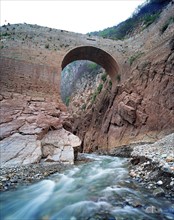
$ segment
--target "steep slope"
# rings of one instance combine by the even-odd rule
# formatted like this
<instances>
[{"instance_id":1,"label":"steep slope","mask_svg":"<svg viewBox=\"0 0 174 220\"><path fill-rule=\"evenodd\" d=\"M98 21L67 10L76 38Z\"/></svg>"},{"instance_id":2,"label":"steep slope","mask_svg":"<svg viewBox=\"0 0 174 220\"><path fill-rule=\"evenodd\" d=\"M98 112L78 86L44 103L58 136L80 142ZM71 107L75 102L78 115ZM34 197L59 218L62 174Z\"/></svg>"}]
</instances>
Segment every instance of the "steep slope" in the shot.
<instances>
[{"instance_id":1,"label":"steep slope","mask_svg":"<svg viewBox=\"0 0 174 220\"><path fill-rule=\"evenodd\" d=\"M113 88L111 94L107 88L100 94L94 107L80 118L76 120L76 124L74 126L74 132L80 136L83 140L83 148L85 152L101 151L109 153L110 150L116 146L127 145L131 143L144 142L153 142L166 135L174 131L174 46L174 23L170 23L162 34L161 29L165 26L173 15L174 8L174 4L169 4L167 8L162 12L157 23L150 26L141 33L124 41L125 45L127 45L125 52L126 59L123 65L123 73L121 76L121 81Z\"/></svg>"},{"instance_id":2,"label":"steep slope","mask_svg":"<svg viewBox=\"0 0 174 220\"><path fill-rule=\"evenodd\" d=\"M100 36L105 38L116 39L114 40L129 38L129 37L141 32L142 31L150 25L158 20L159 16L162 11L172 0L147 0L144 4L140 5L135 11L131 17L117 25L117 26L107 28L103 30L89 33L91 35L96 36Z\"/></svg>"},{"instance_id":3,"label":"steep slope","mask_svg":"<svg viewBox=\"0 0 174 220\"><path fill-rule=\"evenodd\" d=\"M1 27L1 46L0 69L0 116L0 149L1 153L0 162L2 167L19 166L34 163L38 163L43 160L53 162L74 163L77 147L81 145L81 140L69 131L64 129L66 123L71 124L72 119L61 99L59 91L60 77L57 73L58 65L60 58L61 51L66 47L61 42L57 36L61 31L35 25L21 24L9 25ZM59 44L54 43L59 42Z\"/></svg>"},{"instance_id":4,"label":"steep slope","mask_svg":"<svg viewBox=\"0 0 174 220\"><path fill-rule=\"evenodd\" d=\"M174 128L174 101L173 96L174 90L174 39L174 23L169 21L173 18L174 4L170 3L161 14L157 22L149 26L142 32L123 41L114 41L108 40L104 41L100 38L92 39L85 35L77 35L76 41L80 39L80 43L92 42L96 47L103 42L106 43L102 46L106 48L115 56L119 66L117 76L113 81L106 77L101 86L96 83L96 89L92 95L93 102L87 108L81 109L83 102L83 97L76 93L72 103L78 102L77 108L71 108L76 114L72 116L68 114L66 107L62 102L58 89L60 82L60 77L57 73L61 68L61 54L63 54L73 47L79 45L77 41L71 42L73 38L71 33L65 31L24 24L14 25L9 25L2 27L1 40L1 89L0 93L1 107L1 142L3 145L4 155L7 155L9 145L11 149L15 148L14 155L10 155L5 163L13 159L30 146L31 141L34 148L30 148L31 151L27 153L29 160L21 159L18 164L29 163L32 155L36 153L38 156L31 162L38 162L45 158L49 161L59 160L62 154L62 146L66 148L65 152L69 152L69 145L74 146L80 145L81 141L70 133L73 125L73 133L79 136L83 142L83 150L87 152L98 151L108 152L117 146L126 145L137 142L153 142L167 134L172 133ZM14 140L20 140L14 145L12 144ZM80 113L78 114L77 110L80 106ZM20 143L20 148L15 147ZM79 102L79 98L82 98L82 102ZM73 156L72 148L71 151L71 156ZM80 89L78 93L83 93ZM64 163L65 158L61 159ZM89 89L84 91L88 93Z\"/></svg>"},{"instance_id":5,"label":"steep slope","mask_svg":"<svg viewBox=\"0 0 174 220\"><path fill-rule=\"evenodd\" d=\"M67 66L65 68L62 72L61 75L61 94L62 100L63 100L65 104L67 100L70 99L72 93L74 93L81 88L83 89L81 90L86 89L83 87L87 86L87 84L92 84L98 74L103 71L101 66L96 64L96 63L86 60L78 60L80 61L75 61L71 63Z\"/></svg>"}]
</instances>

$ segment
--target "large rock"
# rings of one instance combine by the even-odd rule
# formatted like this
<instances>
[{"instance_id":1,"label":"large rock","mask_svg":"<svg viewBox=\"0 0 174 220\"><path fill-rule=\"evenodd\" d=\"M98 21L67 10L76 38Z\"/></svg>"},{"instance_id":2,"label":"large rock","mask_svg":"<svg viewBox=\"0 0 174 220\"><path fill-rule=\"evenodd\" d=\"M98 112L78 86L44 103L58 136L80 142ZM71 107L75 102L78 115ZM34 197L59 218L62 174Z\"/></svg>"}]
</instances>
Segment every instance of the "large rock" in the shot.
<instances>
[{"instance_id":1,"label":"large rock","mask_svg":"<svg viewBox=\"0 0 174 220\"><path fill-rule=\"evenodd\" d=\"M134 108L130 106L126 105L122 102L121 101L118 107L118 111L120 115L123 119L131 124L133 124L135 122L136 118L136 112Z\"/></svg>"},{"instance_id":2,"label":"large rock","mask_svg":"<svg viewBox=\"0 0 174 220\"><path fill-rule=\"evenodd\" d=\"M9 167L16 165L18 166L26 164L36 163L40 162L41 158L47 158L47 161L59 161L68 163L73 164L75 155L73 155L77 152L77 148L81 143L80 139L71 133L62 128L64 120L69 121L69 114L62 110L62 105L60 101L45 100L44 95L38 96L28 96L24 94L2 92L2 98L0 108L0 112L3 117L0 122L0 135L1 165ZM41 141L42 139L43 148L41 148Z\"/></svg>"},{"instance_id":3,"label":"large rock","mask_svg":"<svg viewBox=\"0 0 174 220\"><path fill-rule=\"evenodd\" d=\"M6 123L0 125L0 140L9 136L14 133L24 124L24 120L13 120L12 122Z\"/></svg>"},{"instance_id":4,"label":"large rock","mask_svg":"<svg viewBox=\"0 0 174 220\"><path fill-rule=\"evenodd\" d=\"M57 130L49 131L44 137L41 141L41 143L43 155L46 159L46 161L58 161L70 164L72 164L74 163L75 155L76 157L75 152L77 152L77 148L80 147L81 143L81 140L76 136L62 128L63 129Z\"/></svg>"},{"instance_id":5,"label":"large rock","mask_svg":"<svg viewBox=\"0 0 174 220\"><path fill-rule=\"evenodd\" d=\"M16 133L11 136L7 138L6 138L0 142L0 151L1 155L0 160L1 167L7 167L24 165L34 163L38 163L40 160L42 156L40 141L37 141L35 135L23 135Z\"/></svg>"}]
</instances>

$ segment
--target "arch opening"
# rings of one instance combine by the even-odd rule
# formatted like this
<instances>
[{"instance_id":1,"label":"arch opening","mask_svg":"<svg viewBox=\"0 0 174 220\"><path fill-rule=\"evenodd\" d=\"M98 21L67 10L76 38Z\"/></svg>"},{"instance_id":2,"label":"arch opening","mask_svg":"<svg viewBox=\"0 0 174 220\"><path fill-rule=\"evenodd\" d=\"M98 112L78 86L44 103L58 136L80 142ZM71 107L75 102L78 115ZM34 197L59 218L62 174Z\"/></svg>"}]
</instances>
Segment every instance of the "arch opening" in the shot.
<instances>
[{"instance_id":1,"label":"arch opening","mask_svg":"<svg viewBox=\"0 0 174 220\"><path fill-rule=\"evenodd\" d=\"M78 61L74 61L66 66L62 71L61 76L61 84L60 91L61 97L63 102L68 106L67 102L69 103L72 98L76 96L80 96L77 94L81 94L81 99L85 98L83 96L86 98L90 97L94 91L101 83L103 84L107 79L107 75L105 69L103 68L99 65L98 64L88 60L76 60Z\"/></svg>"},{"instance_id":2,"label":"arch opening","mask_svg":"<svg viewBox=\"0 0 174 220\"><path fill-rule=\"evenodd\" d=\"M98 64L104 68L114 84L119 68L117 63L115 60L110 54L103 50L99 48L91 46L81 46L70 50L64 57L62 63L61 68L62 66L62 70L70 63L74 61L81 60L89 60Z\"/></svg>"}]
</instances>

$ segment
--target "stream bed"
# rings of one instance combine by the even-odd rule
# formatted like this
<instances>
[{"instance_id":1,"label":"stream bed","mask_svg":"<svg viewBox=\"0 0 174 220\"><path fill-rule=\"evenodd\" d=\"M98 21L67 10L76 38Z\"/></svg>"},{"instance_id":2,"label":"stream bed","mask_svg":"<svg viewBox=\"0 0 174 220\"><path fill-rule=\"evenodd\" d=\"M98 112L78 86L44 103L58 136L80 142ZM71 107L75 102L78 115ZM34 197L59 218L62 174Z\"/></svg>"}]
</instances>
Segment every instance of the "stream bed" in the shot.
<instances>
[{"instance_id":1,"label":"stream bed","mask_svg":"<svg viewBox=\"0 0 174 220\"><path fill-rule=\"evenodd\" d=\"M0 219L5 220L135 220L156 220L174 219L174 205L164 197L154 197L151 192L131 180L128 174L128 160L123 158L104 156L99 156L94 154L92 155L84 155L93 161L75 166L61 173L56 173L48 178L37 183L27 186L23 186L14 191L0 192Z\"/></svg>"}]
</instances>

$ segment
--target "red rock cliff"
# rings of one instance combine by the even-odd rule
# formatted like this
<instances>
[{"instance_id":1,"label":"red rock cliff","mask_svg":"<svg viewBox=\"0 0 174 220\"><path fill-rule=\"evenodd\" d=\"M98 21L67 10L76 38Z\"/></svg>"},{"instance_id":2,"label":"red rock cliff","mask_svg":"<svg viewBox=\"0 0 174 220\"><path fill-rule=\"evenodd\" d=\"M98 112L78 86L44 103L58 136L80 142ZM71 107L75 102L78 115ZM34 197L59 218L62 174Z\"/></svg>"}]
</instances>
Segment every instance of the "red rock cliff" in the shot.
<instances>
[{"instance_id":1,"label":"red rock cliff","mask_svg":"<svg viewBox=\"0 0 174 220\"><path fill-rule=\"evenodd\" d=\"M173 13L169 7L162 14L158 22L139 35L133 38L127 40L128 47L126 54L129 58L123 63L122 68L121 82L114 87L110 93L106 85L106 87L98 97L98 100L91 110L76 120L76 124L74 126L74 130L83 140L83 150L86 152L91 152L97 150L107 152L113 148L119 146L139 142L154 142L165 135L174 132L174 34L174 24L172 23L168 28L165 33L161 34L160 29Z\"/></svg>"}]
</instances>

